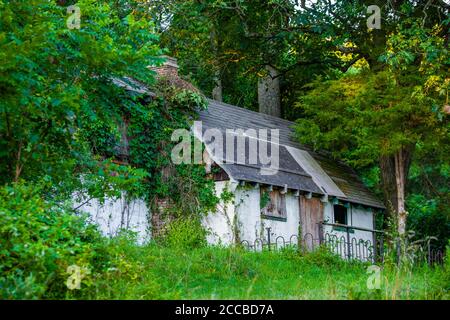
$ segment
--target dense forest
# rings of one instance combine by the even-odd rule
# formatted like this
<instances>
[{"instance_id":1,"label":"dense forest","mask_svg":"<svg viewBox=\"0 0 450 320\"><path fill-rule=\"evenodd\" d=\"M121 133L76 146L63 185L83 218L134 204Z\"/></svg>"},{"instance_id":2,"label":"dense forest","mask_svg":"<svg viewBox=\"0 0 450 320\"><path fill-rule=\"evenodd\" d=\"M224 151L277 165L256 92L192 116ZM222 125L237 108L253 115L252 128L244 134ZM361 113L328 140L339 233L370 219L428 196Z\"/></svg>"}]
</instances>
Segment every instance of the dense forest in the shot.
<instances>
[{"instance_id":1,"label":"dense forest","mask_svg":"<svg viewBox=\"0 0 450 320\"><path fill-rule=\"evenodd\" d=\"M117 197L125 190L129 197L144 197L153 209L159 198L170 198L176 215L187 218L180 224L192 245L205 245L197 218L215 207L219 200L202 166L173 166L169 163L170 137L174 129L189 128L198 110L208 108L206 97L295 121L296 140L317 150L327 150L334 158L343 160L362 176L365 184L383 200L387 209L376 227L416 239L436 237L437 248L444 249L450 240L450 61L449 48L450 4L443 0L368 1L364 0L329 1L253 0L56 0L0 1L0 288L0 297L60 297L65 295L65 269L73 263L90 265L93 274L100 274L113 265L120 265L127 270L126 258L110 245L73 205L74 195L79 195L79 201ZM148 67L164 63L163 54L177 58L183 80L159 79ZM150 100L130 94L115 84L116 80L131 78L151 88L158 98ZM123 135L129 137L127 155L122 153ZM163 242L179 241L168 234Z\"/></svg>"}]
</instances>

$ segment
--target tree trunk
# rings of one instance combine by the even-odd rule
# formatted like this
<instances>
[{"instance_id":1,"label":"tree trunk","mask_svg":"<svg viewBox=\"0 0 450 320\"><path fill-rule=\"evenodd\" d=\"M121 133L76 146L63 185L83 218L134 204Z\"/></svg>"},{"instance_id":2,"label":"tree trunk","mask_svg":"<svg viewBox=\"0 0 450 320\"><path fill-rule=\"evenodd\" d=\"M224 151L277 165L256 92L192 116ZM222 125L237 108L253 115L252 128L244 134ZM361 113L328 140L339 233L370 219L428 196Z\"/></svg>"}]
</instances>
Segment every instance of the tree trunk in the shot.
<instances>
[{"instance_id":1,"label":"tree trunk","mask_svg":"<svg viewBox=\"0 0 450 320\"><path fill-rule=\"evenodd\" d=\"M280 91L279 72L274 68L268 65L266 67L267 72L267 76L259 80L258 85L258 96L259 112L278 117L282 116L281 115L281 100Z\"/></svg>"},{"instance_id":2,"label":"tree trunk","mask_svg":"<svg viewBox=\"0 0 450 320\"><path fill-rule=\"evenodd\" d=\"M23 164L22 166L21 161L22 145L23 145L21 141L19 143L17 155L17 159L15 169L14 178L14 182L18 182L22 170Z\"/></svg>"},{"instance_id":3,"label":"tree trunk","mask_svg":"<svg viewBox=\"0 0 450 320\"><path fill-rule=\"evenodd\" d=\"M394 157L390 156L381 156L380 161L381 176L383 193L384 193L385 205L387 209L387 212L390 217L395 217L395 211L397 207L397 194L396 189L395 170L395 166Z\"/></svg>"},{"instance_id":4,"label":"tree trunk","mask_svg":"<svg viewBox=\"0 0 450 320\"><path fill-rule=\"evenodd\" d=\"M403 149L400 149L395 155L394 160L395 158L395 175L396 179L397 199L398 228L398 233L400 237L404 236L406 228L406 216L407 214L405 210L405 184L406 180L405 173L405 164L403 158Z\"/></svg>"},{"instance_id":5,"label":"tree trunk","mask_svg":"<svg viewBox=\"0 0 450 320\"><path fill-rule=\"evenodd\" d=\"M212 98L215 100L222 102L223 100L223 89L222 82L220 78L220 76L217 71L215 81L215 86L212 91Z\"/></svg>"},{"instance_id":6,"label":"tree trunk","mask_svg":"<svg viewBox=\"0 0 450 320\"><path fill-rule=\"evenodd\" d=\"M413 147L403 147L392 156L382 156L380 159L380 165L382 182L386 205L389 214L392 218L396 218L397 224L397 230L400 236L404 236L406 229L406 221L407 213L405 207L405 187L409 170Z\"/></svg>"},{"instance_id":7,"label":"tree trunk","mask_svg":"<svg viewBox=\"0 0 450 320\"><path fill-rule=\"evenodd\" d=\"M223 88L220 69L220 64L219 64L216 69L214 79L215 85L212 91L212 98L215 100L222 102L223 100ZM215 61L220 61L219 56L219 52L221 45L221 43L216 31L215 27L211 32L210 35L211 41L211 45L212 53L213 51L215 57Z\"/></svg>"}]
</instances>

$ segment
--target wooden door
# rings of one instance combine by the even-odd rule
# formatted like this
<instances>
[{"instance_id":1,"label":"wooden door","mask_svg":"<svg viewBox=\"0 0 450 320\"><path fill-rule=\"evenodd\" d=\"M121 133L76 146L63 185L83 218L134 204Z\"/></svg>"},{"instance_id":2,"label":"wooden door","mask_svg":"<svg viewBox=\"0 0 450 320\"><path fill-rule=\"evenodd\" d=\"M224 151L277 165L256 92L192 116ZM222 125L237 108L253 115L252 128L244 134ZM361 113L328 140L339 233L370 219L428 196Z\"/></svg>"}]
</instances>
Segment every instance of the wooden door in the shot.
<instances>
[{"instance_id":1,"label":"wooden door","mask_svg":"<svg viewBox=\"0 0 450 320\"><path fill-rule=\"evenodd\" d=\"M300 198L300 220L301 236L304 244L307 249L311 250L319 245L319 227L318 223L324 220L323 211L323 205L319 198L315 198L307 199L303 194Z\"/></svg>"}]
</instances>

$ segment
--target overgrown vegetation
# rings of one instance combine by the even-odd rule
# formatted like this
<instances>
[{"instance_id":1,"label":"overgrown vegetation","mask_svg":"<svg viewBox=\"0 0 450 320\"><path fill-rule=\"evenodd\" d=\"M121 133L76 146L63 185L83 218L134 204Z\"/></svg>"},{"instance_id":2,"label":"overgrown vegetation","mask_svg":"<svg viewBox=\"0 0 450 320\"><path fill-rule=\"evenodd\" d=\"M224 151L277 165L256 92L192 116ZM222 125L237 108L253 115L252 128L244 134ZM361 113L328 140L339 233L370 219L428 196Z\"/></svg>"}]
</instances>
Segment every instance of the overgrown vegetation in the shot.
<instances>
[{"instance_id":1,"label":"overgrown vegetation","mask_svg":"<svg viewBox=\"0 0 450 320\"><path fill-rule=\"evenodd\" d=\"M366 264L345 262L323 250L310 254L303 255L294 250L286 250L279 252L251 252L230 248L207 247L188 250L171 249L151 245L147 247L137 248L132 255L124 254L129 263L139 267L142 273L129 284L125 279L115 278L116 282L112 286L106 277L98 282L102 289L88 298L139 299L143 298L154 299L449 299L450 282L448 276L449 269L433 268L422 266L410 271L400 271L393 266L385 266L381 273L381 286L379 290L369 290L367 286L368 274Z\"/></svg>"},{"instance_id":2,"label":"overgrown vegetation","mask_svg":"<svg viewBox=\"0 0 450 320\"><path fill-rule=\"evenodd\" d=\"M447 97L449 80L446 74L450 62L448 58L448 45L440 34L442 28L447 28L447 23L427 29L416 20L406 19L387 37L386 46L379 58L378 69L373 66L360 68L335 80L324 81L320 78L310 85L311 90L301 98L297 106L305 116L297 120L297 137L301 142L331 151L337 157L346 161L362 171L378 168L377 185L384 197L388 215L397 218L398 234L405 236L408 211L407 204L418 204L412 201L406 202L407 195L414 197L414 186L409 183L410 170L411 164L415 165L416 183L425 183L417 175L423 175L422 179L432 188L434 201L446 203L448 199L448 177L445 173L446 162L443 157L448 154L449 120L442 106L449 101ZM447 236L440 233L446 242L449 236L448 221L450 214L447 206L441 206ZM431 173L435 170L441 170L441 178L434 182L426 179L427 171ZM438 158L438 168L427 159L429 154L435 154ZM417 209L412 206L413 214L417 213ZM326 105L325 109L319 107Z\"/></svg>"},{"instance_id":3,"label":"overgrown vegetation","mask_svg":"<svg viewBox=\"0 0 450 320\"><path fill-rule=\"evenodd\" d=\"M9 299L62 298L67 291L66 283L68 276L66 270L70 265L88 266L93 274L102 270L108 259L104 256L106 240L99 233L94 225L89 224L85 216L76 216L70 208L66 207L60 208L57 203L44 201L35 187L18 184L0 188L0 298Z\"/></svg>"},{"instance_id":4,"label":"overgrown vegetation","mask_svg":"<svg viewBox=\"0 0 450 320\"><path fill-rule=\"evenodd\" d=\"M154 198L165 197L171 201L174 216L179 218L172 223L163 241L169 246L191 246L205 243L204 233L194 234L185 228L195 225L199 228L200 216L216 205L218 199L214 193L212 180L208 179L202 166L174 166L170 163L171 135L175 129L189 129L197 111L206 107L204 96L190 84L180 79L161 78L156 82L154 73L146 67L161 63L158 38L148 14L138 1L77 1L83 16L80 29L69 29L66 25L66 6L75 1L60 3L37 0L18 4L0 1L0 45L1 49L0 86L1 97L0 112L0 169L1 179L0 223L2 228L0 274L2 298L51 298L64 296L68 267L74 265L91 270L84 280L95 282L99 274L103 275L115 258L108 252L108 243L77 209L92 199L104 200L119 198L125 193L127 198L144 198L150 204ZM116 85L117 80L126 81L132 77L156 93L152 99L148 95L132 93Z\"/></svg>"},{"instance_id":5,"label":"overgrown vegetation","mask_svg":"<svg viewBox=\"0 0 450 320\"><path fill-rule=\"evenodd\" d=\"M278 68L282 86L282 116L297 121L298 140L330 151L363 172L366 184L384 198L389 207L401 214L401 201L409 212L406 226L420 238L437 236L435 248L445 248L450 234L449 187L449 131L448 26L448 5L428 5L428 1L397 1L387 9L382 29L368 32L363 11L374 1L315 1L314 7L289 1L204 0L200 1L80 0L54 1L40 0L0 2L0 298L13 299L63 298L114 299L238 298L449 299L450 262L448 249L445 265L432 267L403 263L399 267L391 256L384 265L382 288L376 291L366 289L366 264L344 262L323 249L304 255L294 250L254 253L234 248L208 247L200 218L221 200L231 199L230 194L214 195L213 183L201 165L173 165L170 161L173 130L190 127L198 111L207 107L204 94L219 90L225 101L256 110L258 80L267 76L264 70L268 65ZM111 239L105 238L77 208L91 199L120 198L125 192L128 198L144 198L155 211L158 198L170 202L169 221L157 242L137 246L135 235L125 232ZM162 64L163 46L180 60L181 72L200 88L180 79L158 78L147 67ZM76 2L82 11L81 29L68 29L66 7ZM151 97L117 87L117 82L132 78L155 93Z\"/></svg>"},{"instance_id":6,"label":"overgrown vegetation","mask_svg":"<svg viewBox=\"0 0 450 320\"><path fill-rule=\"evenodd\" d=\"M450 287L450 258L447 254L444 266L430 267L426 264L413 265L403 264L399 267L388 259L382 268L380 289L370 290L367 286L369 264L360 262L346 262L323 248L304 255L291 247L277 252L251 252L238 248L210 247L206 245L205 233L195 220L181 218L171 223L163 240L159 245L152 243L137 246L134 234L125 232L111 239L103 238L95 227L88 224L84 216L76 216L67 208L58 208L56 204L43 201L36 190L24 185L0 188L0 216L2 223L0 227L0 298L5 299L53 299L57 298L84 299L263 299L271 298L282 299L448 299Z\"/></svg>"}]
</instances>

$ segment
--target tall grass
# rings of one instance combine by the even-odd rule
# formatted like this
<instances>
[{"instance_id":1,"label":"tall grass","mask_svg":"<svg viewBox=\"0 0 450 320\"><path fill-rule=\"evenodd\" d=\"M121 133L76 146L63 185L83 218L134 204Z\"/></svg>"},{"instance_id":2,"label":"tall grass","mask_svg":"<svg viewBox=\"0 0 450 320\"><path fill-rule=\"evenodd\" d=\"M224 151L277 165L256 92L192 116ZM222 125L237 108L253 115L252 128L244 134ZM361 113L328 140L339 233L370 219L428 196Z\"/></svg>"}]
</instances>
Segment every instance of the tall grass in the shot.
<instances>
[{"instance_id":1,"label":"tall grass","mask_svg":"<svg viewBox=\"0 0 450 320\"><path fill-rule=\"evenodd\" d=\"M392 265L384 267L381 272L381 288L374 291L367 288L367 264L359 262L346 262L322 249L303 255L294 250L285 250L278 252L250 252L234 248L209 247L186 250L150 245L142 247L122 243L116 246L116 266L104 274L95 279L95 284L83 297L93 299L449 299L448 269L441 267L431 268L427 266L418 267L412 270L401 270ZM77 298L81 293L71 292L67 298Z\"/></svg>"}]
</instances>

